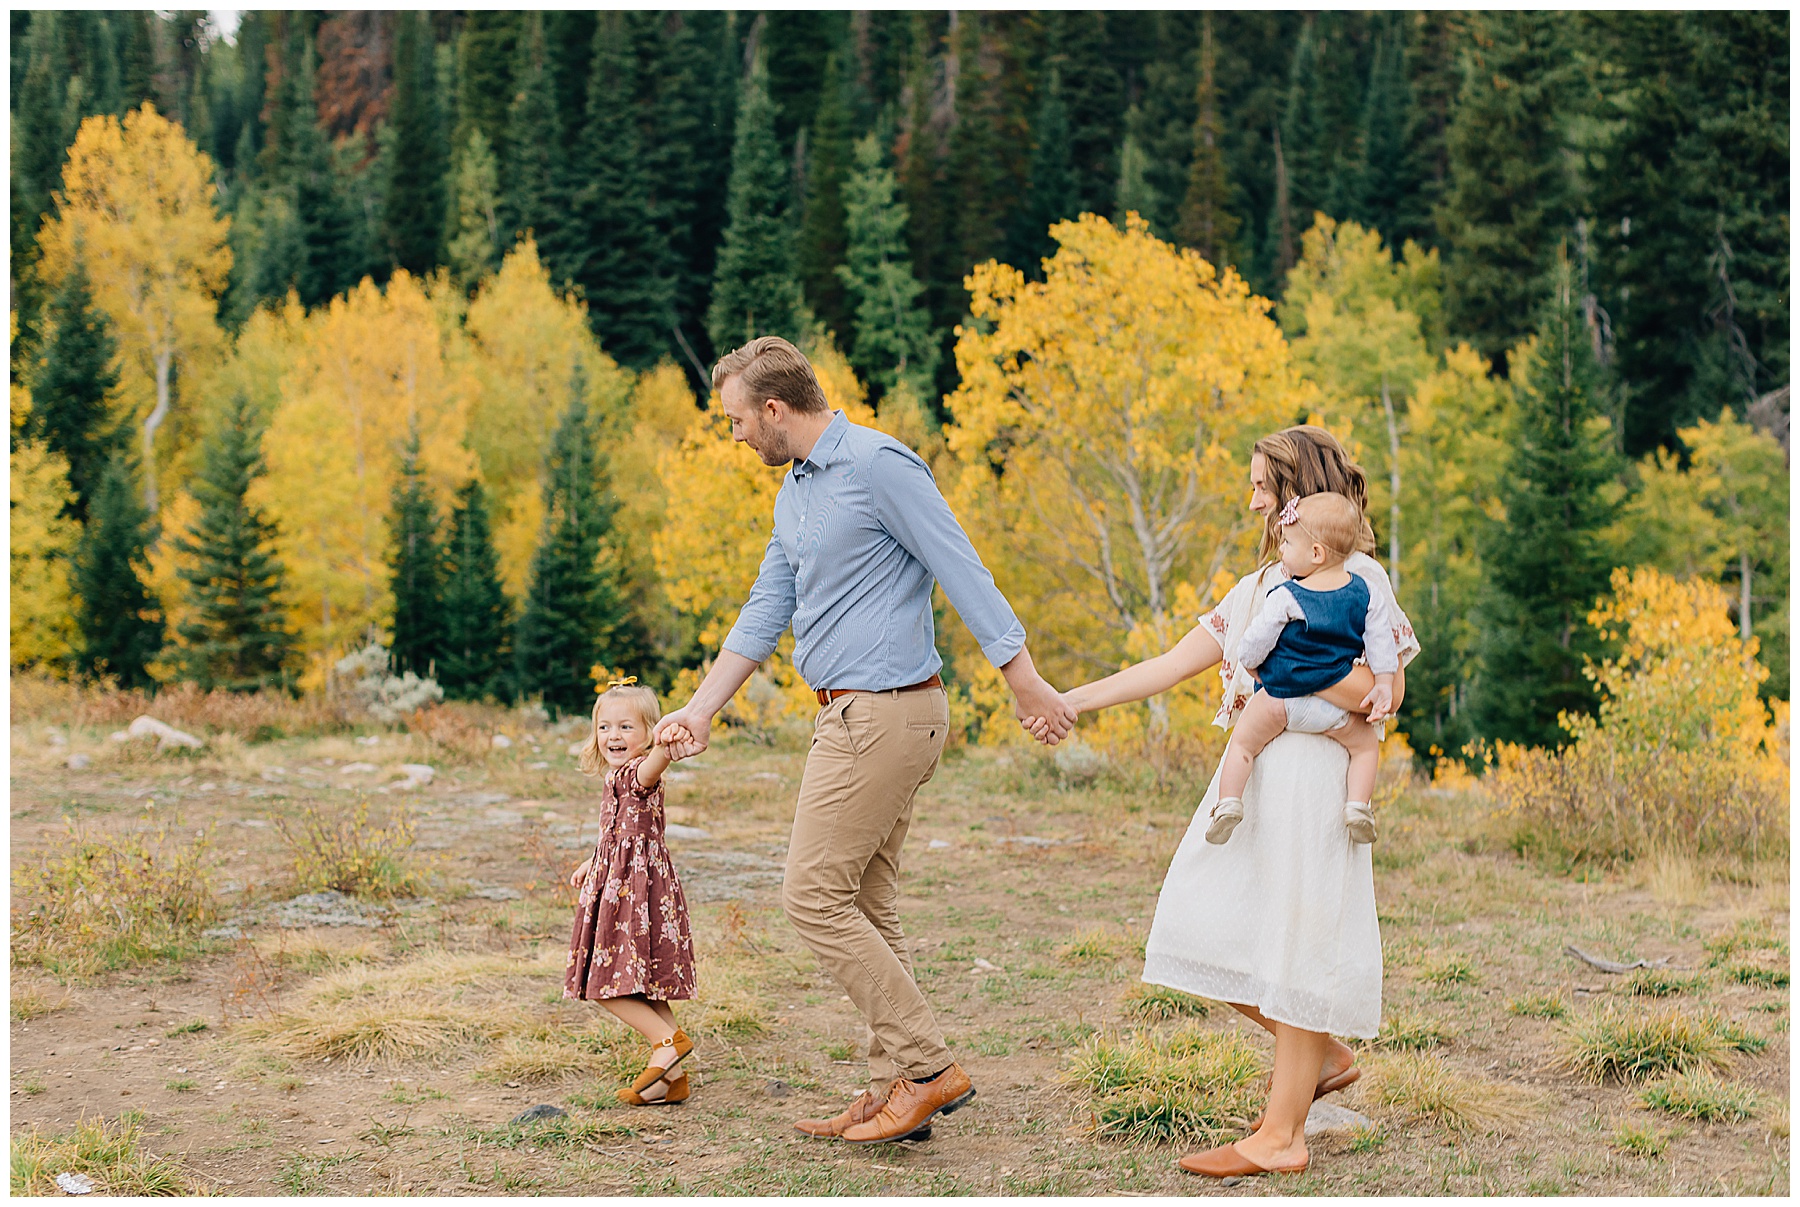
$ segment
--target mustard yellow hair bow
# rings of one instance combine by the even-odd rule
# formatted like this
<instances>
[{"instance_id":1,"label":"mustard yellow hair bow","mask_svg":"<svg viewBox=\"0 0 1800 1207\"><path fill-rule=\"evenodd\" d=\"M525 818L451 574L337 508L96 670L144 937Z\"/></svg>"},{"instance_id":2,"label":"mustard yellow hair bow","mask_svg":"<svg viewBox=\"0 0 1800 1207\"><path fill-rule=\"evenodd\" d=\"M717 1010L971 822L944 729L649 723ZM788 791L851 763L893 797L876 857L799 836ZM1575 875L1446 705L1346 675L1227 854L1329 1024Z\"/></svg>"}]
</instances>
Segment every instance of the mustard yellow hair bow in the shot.
<instances>
[{"instance_id":1,"label":"mustard yellow hair bow","mask_svg":"<svg viewBox=\"0 0 1800 1207\"><path fill-rule=\"evenodd\" d=\"M628 676L623 678L610 680L608 684L608 689L630 686L637 684L638 680L636 676Z\"/></svg>"}]
</instances>

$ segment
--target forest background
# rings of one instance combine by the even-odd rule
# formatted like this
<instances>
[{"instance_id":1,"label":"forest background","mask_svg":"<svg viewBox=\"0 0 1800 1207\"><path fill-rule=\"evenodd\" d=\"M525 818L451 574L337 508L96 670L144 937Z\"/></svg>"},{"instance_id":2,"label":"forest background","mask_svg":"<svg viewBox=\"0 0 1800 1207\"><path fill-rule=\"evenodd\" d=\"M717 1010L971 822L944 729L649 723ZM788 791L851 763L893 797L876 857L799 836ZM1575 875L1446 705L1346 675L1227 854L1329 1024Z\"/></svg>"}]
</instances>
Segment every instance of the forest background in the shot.
<instances>
[{"instance_id":1,"label":"forest background","mask_svg":"<svg viewBox=\"0 0 1800 1207\"><path fill-rule=\"evenodd\" d=\"M1788 695L1788 19L1786 13L246 12L227 37L202 12L15 12L12 17L12 665L35 673L229 689L320 688L359 650L456 698L541 699L551 710L582 709L597 676L630 672L676 694L718 646L755 573L779 476L730 443L705 382L710 360L756 333L793 337L814 357L833 403L921 451L1024 620L1048 676L1064 686L1165 647L1253 561L1258 530L1243 508L1249 442L1264 431L1312 418L1341 435L1368 469L1380 553L1423 640L1401 726L1420 755L1456 755L1478 738L1549 748L1593 738L1591 714L1623 724L1633 688L1679 664L1677 714L1698 709L1693 675L1735 675L1736 736L1772 753ZM947 613L938 629L967 737L1013 736L1000 682ZM1098 741L1207 731L1210 682L1090 730ZM801 708L805 693L779 655L739 709L753 727Z\"/></svg>"}]
</instances>

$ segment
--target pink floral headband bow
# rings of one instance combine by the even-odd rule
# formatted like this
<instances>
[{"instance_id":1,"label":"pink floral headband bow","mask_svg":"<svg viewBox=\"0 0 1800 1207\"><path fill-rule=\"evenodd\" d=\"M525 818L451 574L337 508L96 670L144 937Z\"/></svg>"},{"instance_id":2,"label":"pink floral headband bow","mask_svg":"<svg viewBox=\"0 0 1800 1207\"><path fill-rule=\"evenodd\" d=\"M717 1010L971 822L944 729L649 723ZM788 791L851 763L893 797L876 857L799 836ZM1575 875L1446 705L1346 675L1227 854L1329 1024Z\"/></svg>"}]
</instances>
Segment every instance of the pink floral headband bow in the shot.
<instances>
[{"instance_id":1,"label":"pink floral headband bow","mask_svg":"<svg viewBox=\"0 0 1800 1207\"><path fill-rule=\"evenodd\" d=\"M1278 517L1278 524L1283 527L1299 524L1298 498L1290 498L1283 507Z\"/></svg>"}]
</instances>

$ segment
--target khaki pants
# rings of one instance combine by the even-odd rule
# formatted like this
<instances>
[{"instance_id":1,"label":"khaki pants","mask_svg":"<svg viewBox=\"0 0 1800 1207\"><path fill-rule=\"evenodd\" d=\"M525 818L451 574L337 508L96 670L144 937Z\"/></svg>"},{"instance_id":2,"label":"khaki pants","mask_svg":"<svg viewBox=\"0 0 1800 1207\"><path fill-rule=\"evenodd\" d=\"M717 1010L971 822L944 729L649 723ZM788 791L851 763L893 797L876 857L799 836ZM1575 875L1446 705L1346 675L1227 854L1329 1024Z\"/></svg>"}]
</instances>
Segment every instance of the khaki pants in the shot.
<instances>
[{"instance_id":1,"label":"khaki pants","mask_svg":"<svg viewBox=\"0 0 1800 1207\"><path fill-rule=\"evenodd\" d=\"M784 882L783 906L802 939L846 992L870 1026L869 1063L872 1084L878 1092L897 1076L916 1078L938 1073L952 1061L933 1014L914 980L898 913L900 855L910 823L915 793L934 773L948 733L947 693L941 687L911 692L852 693L820 709L801 785Z\"/></svg>"}]
</instances>

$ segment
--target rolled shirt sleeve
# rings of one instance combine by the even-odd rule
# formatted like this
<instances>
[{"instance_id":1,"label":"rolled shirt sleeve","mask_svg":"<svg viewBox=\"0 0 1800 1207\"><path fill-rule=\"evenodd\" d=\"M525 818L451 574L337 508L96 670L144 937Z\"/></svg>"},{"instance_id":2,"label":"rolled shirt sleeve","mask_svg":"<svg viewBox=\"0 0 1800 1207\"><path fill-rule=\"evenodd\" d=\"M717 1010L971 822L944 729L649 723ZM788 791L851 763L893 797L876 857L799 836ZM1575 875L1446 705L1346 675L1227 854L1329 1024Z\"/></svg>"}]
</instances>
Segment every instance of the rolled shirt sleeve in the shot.
<instances>
[{"instance_id":1,"label":"rolled shirt sleeve","mask_svg":"<svg viewBox=\"0 0 1800 1207\"><path fill-rule=\"evenodd\" d=\"M782 634L792 622L797 606L796 577L777 534L772 534L751 593L723 644L723 648L760 663L773 653Z\"/></svg>"},{"instance_id":2,"label":"rolled shirt sleeve","mask_svg":"<svg viewBox=\"0 0 1800 1207\"><path fill-rule=\"evenodd\" d=\"M1007 664L1024 648L1027 633L946 502L924 462L902 448L880 447L871 459L868 485L878 519L885 530L929 571L980 646L985 656L996 668Z\"/></svg>"}]
</instances>

